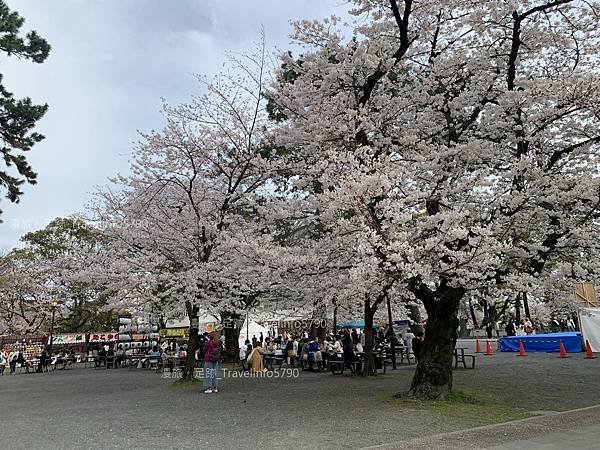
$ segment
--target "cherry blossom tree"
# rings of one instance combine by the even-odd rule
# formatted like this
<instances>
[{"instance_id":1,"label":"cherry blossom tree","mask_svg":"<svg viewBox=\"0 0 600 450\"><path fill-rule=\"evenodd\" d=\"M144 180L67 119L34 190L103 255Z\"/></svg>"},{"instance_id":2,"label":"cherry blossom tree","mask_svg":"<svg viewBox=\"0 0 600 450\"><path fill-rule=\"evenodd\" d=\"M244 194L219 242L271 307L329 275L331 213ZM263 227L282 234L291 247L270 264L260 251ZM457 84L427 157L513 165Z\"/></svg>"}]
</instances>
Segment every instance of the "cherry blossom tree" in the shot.
<instances>
[{"instance_id":1,"label":"cherry blossom tree","mask_svg":"<svg viewBox=\"0 0 600 450\"><path fill-rule=\"evenodd\" d=\"M41 330L45 331L44 326L49 327L49 318L51 311L51 298L49 294L45 272L37 263L36 259L30 250L20 249L11 252L7 255L0 258L0 334L33 334Z\"/></svg>"},{"instance_id":2,"label":"cherry blossom tree","mask_svg":"<svg viewBox=\"0 0 600 450\"><path fill-rule=\"evenodd\" d=\"M268 192L269 180L276 169L271 162L263 91L268 80L264 45L260 45L256 53L231 60L231 64L211 82L201 81L207 92L185 104L164 107L166 122L164 130L145 133L132 159L130 175L116 177L114 186L99 193L98 201L93 208L108 243L103 255L98 260L105 277L110 278L119 306L131 306L134 301L138 308L150 305L169 314L184 313L191 317L188 357L184 379L191 379L199 328L193 319L202 311L219 315L228 326L224 328L228 354L232 358L237 355L237 342L241 313L267 291L265 287L274 281L259 274L271 236L266 232L261 214Z\"/></svg>"},{"instance_id":3,"label":"cherry blossom tree","mask_svg":"<svg viewBox=\"0 0 600 450\"><path fill-rule=\"evenodd\" d=\"M276 82L269 94L272 112L280 121L278 140L294 170L293 189L301 190L316 222L356 252L350 274L354 291L363 298L367 332L377 308L398 284L423 304L427 313L427 332L411 388L412 395L423 398L443 398L452 389L452 354L455 343L460 301L472 290L525 292L548 276L549 268L591 253L594 257L578 261L580 277L593 272L597 264L597 209L600 202L598 172L599 111L597 54L599 5L595 2L553 1L467 1L357 0L351 13L358 19L347 28L336 19L295 23L294 39L305 48L301 55L284 54ZM372 344L372 333L367 333L367 350Z\"/></svg>"}]
</instances>

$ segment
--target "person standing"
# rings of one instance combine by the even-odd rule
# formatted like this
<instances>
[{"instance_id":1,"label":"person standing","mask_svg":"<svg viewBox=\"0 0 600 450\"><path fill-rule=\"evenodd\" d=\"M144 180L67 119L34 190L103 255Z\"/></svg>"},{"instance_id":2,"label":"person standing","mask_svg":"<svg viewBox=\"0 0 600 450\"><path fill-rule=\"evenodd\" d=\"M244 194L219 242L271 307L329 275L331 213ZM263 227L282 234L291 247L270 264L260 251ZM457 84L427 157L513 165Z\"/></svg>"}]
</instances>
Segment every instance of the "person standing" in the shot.
<instances>
[{"instance_id":1,"label":"person standing","mask_svg":"<svg viewBox=\"0 0 600 450\"><path fill-rule=\"evenodd\" d=\"M351 333L352 343L354 345L358 345L356 344L360 343L360 339L356 330L357 329L353 329Z\"/></svg>"},{"instance_id":2,"label":"person standing","mask_svg":"<svg viewBox=\"0 0 600 450\"><path fill-rule=\"evenodd\" d=\"M264 351L257 341L254 347L247 360L250 366L252 372L261 372L265 371L263 360Z\"/></svg>"},{"instance_id":3,"label":"person standing","mask_svg":"<svg viewBox=\"0 0 600 450\"><path fill-rule=\"evenodd\" d=\"M204 357L203 361L204 375L204 393L209 393L218 392L218 374L219 362L221 358L222 350L221 342L217 331L210 334L210 340L204 345Z\"/></svg>"},{"instance_id":4,"label":"person standing","mask_svg":"<svg viewBox=\"0 0 600 450\"><path fill-rule=\"evenodd\" d=\"M245 370L245 362L247 355L247 350L249 342L250 341L246 339L244 345L240 345L239 348L239 359L241 363L243 369Z\"/></svg>"},{"instance_id":5,"label":"person standing","mask_svg":"<svg viewBox=\"0 0 600 450\"><path fill-rule=\"evenodd\" d=\"M408 358L411 358L413 343L413 339L417 336L411 331L410 327L404 335L404 344L406 348L405 350Z\"/></svg>"},{"instance_id":6,"label":"person standing","mask_svg":"<svg viewBox=\"0 0 600 450\"><path fill-rule=\"evenodd\" d=\"M17 374L16 373L16 368L19 352L15 350L13 350L9 355L9 361L10 373L13 375Z\"/></svg>"},{"instance_id":7,"label":"person standing","mask_svg":"<svg viewBox=\"0 0 600 450\"><path fill-rule=\"evenodd\" d=\"M516 329L515 325L512 320L512 318L509 318L509 320L506 326L505 327L506 335L509 336L515 336L516 334Z\"/></svg>"},{"instance_id":8,"label":"person standing","mask_svg":"<svg viewBox=\"0 0 600 450\"><path fill-rule=\"evenodd\" d=\"M384 342L386 338L385 336L385 332L383 327L380 327L377 333L376 342L378 344L380 344Z\"/></svg>"},{"instance_id":9,"label":"person standing","mask_svg":"<svg viewBox=\"0 0 600 450\"><path fill-rule=\"evenodd\" d=\"M0 375L4 375L2 374L4 373L7 361L5 354L3 351L0 351Z\"/></svg>"},{"instance_id":10,"label":"person standing","mask_svg":"<svg viewBox=\"0 0 600 450\"><path fill-rule=\"evenodd\" d=\"M20 367L25 368L28 373L29 371L28 363L26 360L22 351L19 351L16 363L19 364Z\"/></svg>"},{"instance_id":11,"label":"person standing","mask_svg":"<svg viewBox=\"0 0 600 450\"><path fill-rule=\"evenodd\" d=\"M259 340L261 348L262 346L263 348L264 338L263 334L261 331L260 333Z\"/></svg>"},{"instance_id":12,"label":"person standing","mask_svg":"<svg viewBox=\"0 0 600 450\"><path fill-rule=\"evenodd\" d=\"M527 335L531 335L534 331L534 329L531 320L528 318L526 318L526 319L523 326L524 331Z\"/></svg>"},{"instance_id":13,"label":"person standing","mask_svg":"<svg viewBox=\"0 0 600 450\"><path fill-rule=\"evenodd\" d=\"M295 356L296 356L294 352L294 341L290 339L291 340L288 340L286 344L285 351L287 359L287 364L289 365L293 365L295 361L294 360Z\"/></svg>"},{"instance_id":14,"label":"person standing","mask_svg":"<svg viewBox=\"0 0 600 450\"><path fill-rule=\"evenodd\" d=\"M48 348L44 348L44 349L41 353L39 359L40 360L38 364L37 372L43 372L50 360L50 356L49 353Z\"/></svg>"},{"instance_id":15,"label":"person standing","mask_svg":"<svg viewBox=\"0 0 600 450\"><path fill-rule=\"evenodd\" d=\"M343 356L344 364L346 368L351 369L351 362L353 361L354 357L353 344L353 340L348 330L344 330L344 334L342 340Z\"/></svg>"}]
</instances>

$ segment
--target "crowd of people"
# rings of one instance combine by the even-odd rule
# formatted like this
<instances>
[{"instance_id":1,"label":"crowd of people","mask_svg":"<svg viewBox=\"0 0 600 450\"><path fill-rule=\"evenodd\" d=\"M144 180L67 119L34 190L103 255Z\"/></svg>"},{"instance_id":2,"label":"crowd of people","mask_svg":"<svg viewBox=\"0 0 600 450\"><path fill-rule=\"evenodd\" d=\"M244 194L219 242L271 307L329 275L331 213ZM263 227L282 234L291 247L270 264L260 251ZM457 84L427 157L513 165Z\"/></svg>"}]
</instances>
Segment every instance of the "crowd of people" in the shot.
<instances>
[{"instance_id":1,"label":"crowd of people","mask_svg":"<svg viewBox=\"0 0 600 450\"><path fill-rule=\"evenodd\" d=\"M75 361L75 351L72 349L60 349L56 354L52 354L50 348L46 346L37 357L31 360L26 359L23 352L15 350L8 353L0 350L0 375L3 375L8 365L10 375L16 375L18 367L22 367L28 372L32 369L39 373L45 370L50 366L64 368L72 361Z\"/></svg>"},{"instance_id":2,"label":"crowd of people","mask_svg":"<svg viewBox=\"0 0 600 450\"><path fill-rule=\"evenodd\" d=\"M286 334L280 335L273 339L263 337L262 332L259 337L253 336L252 340L246 340L244 345L240 345L239 358L243 366L248 365L248 370L255 372L261 372L265 370L264 363L264 356L275 356L283 359L282 365L300 365L309 369L326 370L329 361L342 361L346 368L353 370L356 362L360 368L361 358L364 352L365 334L358 330L343 329L336 333L330 333L323 339L310 335L307 331L293 336ZM418 356L422 343L423 333L418 331L414 333L409 330L402 335L394 335L389 331L387 332L381 327L374 335L375 342L374 353L380 355L391 348L391 340L394 339L395 347L404 349L409 357Z\"/></svg>"},{"instance_id":3,"label":"crowd of people","mask_svg":"<svg viewBox=\"0 0 600 450\"><path fill-rule=\"evenodd\" d=\"M559 319L552 317L549 323L545 324L537 318L534 319L526 318L518 323L511 318L509 318L504 327L507 336L538 334L552 332L570 332L578 330L578 320L576 315L571 316L567 316Z\"/></svg>"}]
</instances>

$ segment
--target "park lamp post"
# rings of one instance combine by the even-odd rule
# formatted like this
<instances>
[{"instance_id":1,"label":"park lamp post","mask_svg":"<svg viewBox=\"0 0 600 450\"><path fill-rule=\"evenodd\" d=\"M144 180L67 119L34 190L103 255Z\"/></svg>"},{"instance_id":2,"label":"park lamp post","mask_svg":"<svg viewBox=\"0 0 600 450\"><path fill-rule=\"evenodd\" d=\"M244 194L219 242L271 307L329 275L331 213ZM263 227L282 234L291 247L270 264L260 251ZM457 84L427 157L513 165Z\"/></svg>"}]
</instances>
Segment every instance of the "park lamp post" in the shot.
<instances>
[{"instance_id":1,"label":"park lamp post","mask_svg":"<svg viewBox=\"0 0 600 450\"><path fill-rule=\"evenodd\" d=\"M51 318L51 326L49 344L50 349L50 353L52 353L52 349L54 334L54 327L55 315L56 307L60 304L55 300L54 299L51 303L51 309L52 313Z\"/></svg>"}]
</instances>

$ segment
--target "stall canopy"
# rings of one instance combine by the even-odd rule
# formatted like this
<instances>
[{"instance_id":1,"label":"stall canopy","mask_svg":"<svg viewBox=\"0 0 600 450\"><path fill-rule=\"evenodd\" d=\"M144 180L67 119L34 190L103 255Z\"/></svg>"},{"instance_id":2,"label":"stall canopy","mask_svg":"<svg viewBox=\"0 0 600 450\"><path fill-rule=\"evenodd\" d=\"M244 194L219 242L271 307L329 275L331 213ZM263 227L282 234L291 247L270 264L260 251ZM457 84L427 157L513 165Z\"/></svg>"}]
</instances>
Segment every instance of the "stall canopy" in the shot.
<instances>
[{"instance_id":1,"label":"stall canopy","mask_svg":"<svg viewBox=\"0 0 600 450\"><path fill-rule=\"evenodd\" d=\"M583 336L584 339L588 341L593 352L600 352L600 308L582 308L579 315L580 319L580 324Z\"/></svg>"},{"instance_id":2,"label":"stall canopy","mask_svg":"<svg viewBox=\"0 0 600 450\"><path fill-rule=\"evenodd\" d=\"M499 341L500 351L505 352L519 352L519 342L523 342L526 352L559 352L560 346L560 341L562 341L567 352L574 353L582 351L582 345L581 334L577 332L566 332L562 333L534 334L523 336L502 337Z\"/></svg>"},{"instance_id":3,"label":"stall canopy","mask_svg":"<svg viewBox=\"0 0 600 450\"><path fill-rule=\"evenodd\" d=\"M249 323L245 321L241 329L238 341L240 345L243 345L246 340L247 339L251 341L253 336L256 336L257 340L260 336L261 331L264 338L268 337L269 330L266 328L253 321Z\"/></svg>"}]
</instances>

